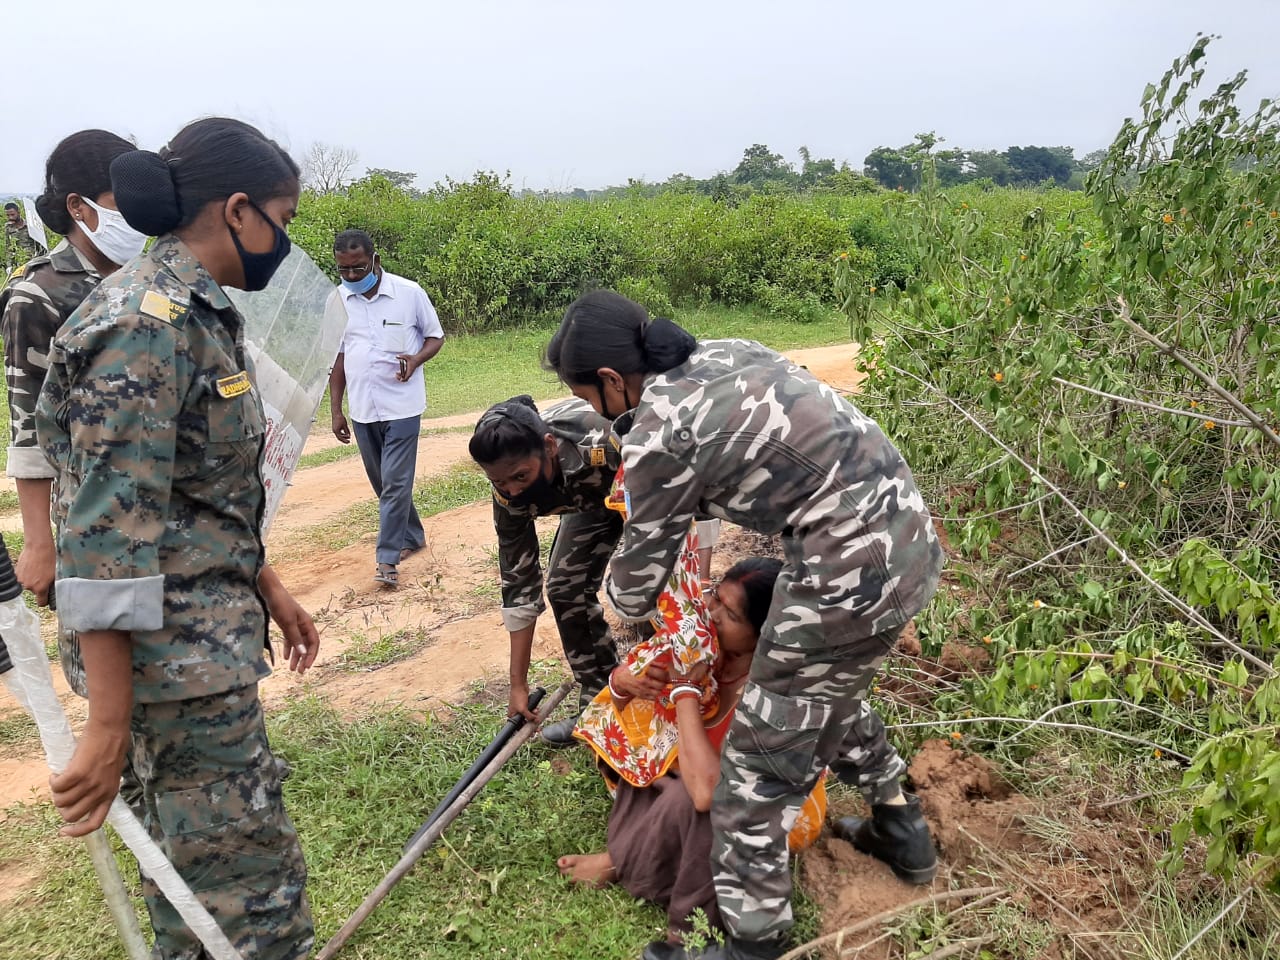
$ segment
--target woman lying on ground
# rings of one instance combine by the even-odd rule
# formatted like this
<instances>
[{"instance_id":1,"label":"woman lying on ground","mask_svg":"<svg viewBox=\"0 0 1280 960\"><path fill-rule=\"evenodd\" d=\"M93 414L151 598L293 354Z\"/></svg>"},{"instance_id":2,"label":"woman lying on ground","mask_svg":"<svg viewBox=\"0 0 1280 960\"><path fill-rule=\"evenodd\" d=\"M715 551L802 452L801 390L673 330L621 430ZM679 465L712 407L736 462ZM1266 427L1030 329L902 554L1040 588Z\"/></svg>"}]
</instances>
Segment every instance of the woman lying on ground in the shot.
<instances>
[{"instance_id":1,"label":"woman lying on ground","mask_svg":"<svg viewBox=\"0 0 1280 960\"><path fill-rule=\"evenodd\" d=\"M690 916L700 908L714 928L721 925L712 875L710 806L720 772L720 750L750 668L760 631L765 621L781 561L756 557L737 562L710 593L708 608L720 651L709 671L716 681L717 704L709 711L703 709L707 670L702 666L687 676L673 675L669 699L673 701L678 742L661 761L666 772L638 787L628 753L645 745L636 728L659 709L653 701L638 701L616 692L610 698L612 715L593 725L594 709L585 714L578 735L596 750L602 771L614 791L615 802L609 817L606 850L594 854L561 856L557 863L562 874L577 882L597 887L616 882L634 896L653 901L667 909L669 938L673 945L692 928ZM791 837L793 849L811 843L822 823L824 796L820 787L806 805Z\"/></svg>"}]
</instances>

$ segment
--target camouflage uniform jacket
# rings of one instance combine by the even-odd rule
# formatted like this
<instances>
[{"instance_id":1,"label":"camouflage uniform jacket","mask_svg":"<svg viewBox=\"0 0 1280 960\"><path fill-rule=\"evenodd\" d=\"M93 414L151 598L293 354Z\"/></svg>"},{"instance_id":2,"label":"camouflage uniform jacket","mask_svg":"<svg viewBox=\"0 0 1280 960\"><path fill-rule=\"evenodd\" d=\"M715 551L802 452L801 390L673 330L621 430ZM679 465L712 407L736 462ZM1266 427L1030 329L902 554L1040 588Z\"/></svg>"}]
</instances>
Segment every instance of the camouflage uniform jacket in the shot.
<instances>
[{"instance_id":1,"label":"camouflage uniform jacket","mask_svg":"<svg viewBox=\"0 0 1280 960\"><path fill-rule=\"evenodd\" d=\"M53 503L58 559L57 591L62 627L76 631L115 629L131 633L135 700L152 703L207 696L249 685L270 672L263 660L267 611L256 586L264 552L259 532L265 497L259 467L265 419L245 353L242 319L220 287L180 241L170 235L100 284L55 336L50 352L50 369L36 409L39 440L56 472Z\"/></svg>"},{"instance_id":2,"label":"camouflage uniform jacket","mask_svg":"<svg viewBox=\"0 0 1280 960\"><path fill-rule=\"evenodd\" d=\"M526 506L514 506L495 490L493 494L494 523L498 538L504 627L513 632L531 625L544 610L539 544L534 521L537 517L569 513L606 512L604 504L620 463L620 455L616 439L612 436L610 421L598 414L583 400L569 399L542 413L542 419L559 442L559 475L550 491L539 502Z\"/></svg>"},{"instance_id":3,"label":"camouflage uniform jacket","mask_svg":"<svg viewBox=\"0 0 1280 960\"><path fill-rule=\"evenodd\" d=\"M6 221L4 236L4 252L6 273L13 271L24 258L30 258L38 253L40 249L29 233L25 222L20 225L11 224Z\"/></svg>"},{"instance_id":4,"label":"camouflage uniform jacket","mask_svg":"<svg viewBox=\"0 0 1280 960\"><path fill-rule=\"evenodd\" d=\"M683 365L647 379L630 428L621 442L632 510L614 562L607 596L619 614L630 621L649 617L676 558L692 517L700 509L758 532L783 535L786 559L797 580L808 584L815 605L848 608L853 618L849 640L865 637L903 624L927 604L939 579L942 555L928 510L904 460L875 423L835 391L783 357L757 343L743 340L703 340Z\"/></svg>"},{"instance_id":5,"label":"camouflage uniform jacket","mask_svg":"<svg viewBox=\"0 0 1280 960\"><path fill-rule=\"evenodd\" d=\"M10 281L0 296L0 333L4 346L11 436L7 462L7 475L19 479L44 479L53 477L54 473L38 444L34 420L36 402L48 368L48 349L54 334L102 279L80 252L64 240L47 255L30 260Z\"/></svg>"}]
</instances>

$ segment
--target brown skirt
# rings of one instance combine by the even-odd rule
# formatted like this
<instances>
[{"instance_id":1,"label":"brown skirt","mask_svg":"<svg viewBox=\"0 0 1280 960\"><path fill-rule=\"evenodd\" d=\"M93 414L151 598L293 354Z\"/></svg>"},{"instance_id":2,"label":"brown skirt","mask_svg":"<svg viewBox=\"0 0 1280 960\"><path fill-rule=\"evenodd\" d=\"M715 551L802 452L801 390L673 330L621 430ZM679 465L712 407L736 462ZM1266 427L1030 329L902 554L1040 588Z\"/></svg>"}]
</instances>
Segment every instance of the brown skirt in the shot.
<instances>
[{"instance_id":1,"label":"brown skirt","mask_svg":"<svg viewBox=\"0 0 1280 960\"><path fill-rule=\"evenodd\" d=\"M709 813L699 812L677 774L667 774L645 788L637 788L624 781L619 784L608 824L607 848L614 867L616 882L634 896L652 901L667 909L669 929L686 933L692 926L689 917L697 907L703 910L714 929L722 927L712 875L710 856L712 834Z\"/></svg>"}]
</instances>

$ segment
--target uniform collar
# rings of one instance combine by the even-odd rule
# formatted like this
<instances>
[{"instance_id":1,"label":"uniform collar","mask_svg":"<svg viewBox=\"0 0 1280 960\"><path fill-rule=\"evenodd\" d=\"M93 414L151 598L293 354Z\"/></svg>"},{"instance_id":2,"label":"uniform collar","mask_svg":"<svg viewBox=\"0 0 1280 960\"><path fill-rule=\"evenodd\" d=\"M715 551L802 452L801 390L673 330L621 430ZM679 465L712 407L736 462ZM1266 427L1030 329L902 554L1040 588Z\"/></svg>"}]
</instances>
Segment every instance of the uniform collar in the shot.
<instances>
[{"instance_id":1,"label":"uniform collar","mask_svg":"<svg viewBox=\"0 0 1280 960\"><path fill-rule=\"evenodd\" d=\"M56 272L63 273L85 272L99 279L99 273L83 254L64 238L48 254L50 264Z\"/></svg>"},{"instance_id":2,"label":"uniform collar","mask_svg":"<svg viewBox=\"0 0 1280 960\"><path fill-rule=\"evenodd\" d=\"M147 256L160 263L197 297L202 300L211 308L218 311L231 309L233 305L222 288L212 277L190 250L176 235L170 234L155 240Z\"/></svg>"}]
</instances>

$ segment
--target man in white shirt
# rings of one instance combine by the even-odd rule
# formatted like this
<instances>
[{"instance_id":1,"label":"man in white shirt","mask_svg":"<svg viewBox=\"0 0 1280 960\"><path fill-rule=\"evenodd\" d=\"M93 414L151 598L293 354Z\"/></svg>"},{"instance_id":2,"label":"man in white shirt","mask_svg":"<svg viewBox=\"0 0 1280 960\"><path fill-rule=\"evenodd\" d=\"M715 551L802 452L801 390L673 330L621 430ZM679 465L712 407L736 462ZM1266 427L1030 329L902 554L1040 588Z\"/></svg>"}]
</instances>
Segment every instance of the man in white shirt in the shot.
<instances>
[{"instance_id":1,"label":"man in white shirt","mask_svg":"<svg viewBox=\"0 0 1280 960\"><path fill-rule=\"evenodd\" d=\"M417 283L382 270L371 237L362 230L344 230L335 237L334 254L342 284L334 294L343 298L349 319L330 378L333 433L342 443L349 443L353 429L368 477L381 502L375 580L391 586L398 585L398 563L425 545L425 532L412 500L421 417L426 405L425 382L421 366L439 352L445 335L431 300ZM349 386L350 427L341 405Z\"/></svg>"}]
</instances>

